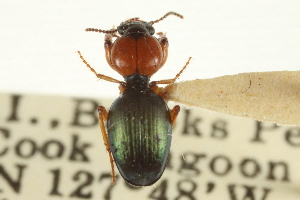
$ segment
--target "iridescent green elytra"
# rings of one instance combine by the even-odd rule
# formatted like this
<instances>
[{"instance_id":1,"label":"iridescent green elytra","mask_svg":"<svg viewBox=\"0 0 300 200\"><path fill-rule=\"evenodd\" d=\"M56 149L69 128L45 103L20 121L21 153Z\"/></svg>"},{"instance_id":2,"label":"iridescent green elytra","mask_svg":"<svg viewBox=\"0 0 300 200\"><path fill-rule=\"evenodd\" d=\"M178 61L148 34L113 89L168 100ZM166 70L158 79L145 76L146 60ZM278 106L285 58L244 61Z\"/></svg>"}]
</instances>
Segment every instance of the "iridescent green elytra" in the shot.
<instances>
[{"instance_id":1,"label":"iridescent green elytra","mask_svg":"<svg viewBox=\"0 0 300 200\"><path fill-rule=\"evenodd\" d=\"M142 186L150 185L157 181L161 176L164 170L168 158L171 141L172 128L169 109L162 97L156 94L148 87L149 81L148 77L137 75L133 75L134 78L130 79L127 83L128 88L121 94L119 98L115 100L110 109L108 116L107 128L109 141L111 146L111 150L116 164L120 173L126 181L134 185Z\"/></svg>"}]
</instances>

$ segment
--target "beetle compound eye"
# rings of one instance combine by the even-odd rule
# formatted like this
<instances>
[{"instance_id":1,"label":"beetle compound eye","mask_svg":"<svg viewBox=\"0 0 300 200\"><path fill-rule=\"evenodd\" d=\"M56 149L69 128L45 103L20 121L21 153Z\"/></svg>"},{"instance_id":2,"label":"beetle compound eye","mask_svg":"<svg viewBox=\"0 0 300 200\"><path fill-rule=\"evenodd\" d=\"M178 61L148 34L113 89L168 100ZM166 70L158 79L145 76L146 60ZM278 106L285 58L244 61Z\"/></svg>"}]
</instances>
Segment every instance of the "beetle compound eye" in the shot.
<instances>
[{"instance_id":1,"label":"beetle compound eye","mask_svg":"<svg viewBox=\"0 0 300 200\"><path fill-rule=\"evenodd\" d=\"M149 25L147 25L147 29L148 29L150 35L153 35L155 32L155 28L154 30L153 26Z\"/></svg>"},{"instance_id":2,"label":"beetle compound eye","mask_svg":"<svg viewBox=\"0 0 300 200\"><path fill-rule=\"evenodd\" d=\"M129 25L125 24L123 26L122 24L122 29L125 30L129 27L127 26Z\"/></svg>"},{"instance_id":3,"label":"beetle compound eye","mask_svg":"<svg viewBox=\"0 0 300 200\"><path fill-rule=\"evenodd\" d=\"M149 31L150 35L153 35L155 32L154 28L152 26Z\"/></svg>"},{"instance_id":4,"label":"beetle compound eye","mask_svg":"<svg viewBox=\"0 0 300 200\"><path fill-rule=\"evenodd\" d=\"M119 25L117 29L120 35L123 35L128 27L128 25L126 24L121 24L120 27Z\"/></svg>"},{"instance_id":5,"label":"beetle compound eye","mask_svg":"<svg viewBox=\"0 0 300 200\"><path fill-rule=\"evenodd\" d=\"M122 30L118 30L119 34L122 35L124 34L124 31Z\"/></svg>"}]
</instances>

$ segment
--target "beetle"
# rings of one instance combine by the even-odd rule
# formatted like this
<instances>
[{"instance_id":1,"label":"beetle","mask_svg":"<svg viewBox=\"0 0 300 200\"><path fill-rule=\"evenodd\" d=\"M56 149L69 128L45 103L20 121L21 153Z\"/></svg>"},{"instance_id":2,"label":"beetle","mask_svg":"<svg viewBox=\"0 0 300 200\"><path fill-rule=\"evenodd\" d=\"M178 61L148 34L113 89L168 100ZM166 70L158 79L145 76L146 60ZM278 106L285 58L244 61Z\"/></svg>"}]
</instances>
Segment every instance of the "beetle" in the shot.
<instances>
[{"instance_id":1,"label":"beetle","mask_svg":"<svg viewBox=\"0 0 300 200\"><path fill-rule=\"evenodd\" d=\"M90 31L106 33L104 45L107 63L113 69L123 76L125 81L120 81L96 72L83 57L79 50L78 53L81 59L92 72L100 79L116 83L119 83L120 95L113 103L110 108L109 112L102 106L98 107L100 126L105 146L109 154L112 172L112 185L116 182L114 167L115 162L123 178L129 183L136 186L148 186L154 184L162 175L167 162L170 150L172 131L177 116L180 110L178 104L170 110L163 98L163 95L156 84L169 84L174 83L189 63L190 59L178 74L172 79L163 80L150 82L150 77L160 69L165 64L168 54L168 40L165 34L158 32L159 38L154 37L155 30L152 25L172 14L183 19L183 16L174 12L169 12L158 20L147 22L143 21L138 18L133 18L125 21L120 24L117 29L105 30L89 28L85 31ZM117 39L113 43L113 36Z\"/></svg>"}]
</instances>

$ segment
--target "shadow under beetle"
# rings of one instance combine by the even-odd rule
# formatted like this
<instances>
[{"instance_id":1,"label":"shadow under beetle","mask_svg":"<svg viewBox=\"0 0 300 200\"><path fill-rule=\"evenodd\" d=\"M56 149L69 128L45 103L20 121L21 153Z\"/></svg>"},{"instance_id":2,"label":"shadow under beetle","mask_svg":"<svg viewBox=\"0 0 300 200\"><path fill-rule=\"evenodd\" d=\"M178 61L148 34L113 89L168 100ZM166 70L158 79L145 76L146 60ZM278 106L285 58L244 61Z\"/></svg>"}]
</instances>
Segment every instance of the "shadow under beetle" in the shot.
<instances>
[{"instance_id":1,"label":"shadow under beetle","mask_svg":"<svg viewBox=\"0 0 300 200\"><path fill-rule=\"evenodd\" d=\"M173 15L183 18L180 14L169 12L158 20L149 22L142 21L137 18L133 18L121 23L116 29L104 30L88 28L86 31L90 31L106 33L104 46L105 48L106 59L111 68L112 68L124 77L125 82L97 73L85 60L79 51L78 52L82 60L86 65L98 78L112 82L119 83L120 95L112 104L108 113L103 106L98 106L100 126L107 152L108 150L112 171L112 184L115 184L116 180L114 168L114 160L122 177L129 183L136 186L146 186L154 184L162 175L167 162L170 150L172 131L177 116L181 108L177 105L170 111L157 84L169 84L174 83L189 63L190 59L179 73L172 79L149 82L151 76L155 73L165 64L168 54L168 41L164 33L158 33L159 38L152 36L155 32L152 25L164 19L169 15ZM116 36L115 42L111 39Z\"/></svg>"}]
</instances>

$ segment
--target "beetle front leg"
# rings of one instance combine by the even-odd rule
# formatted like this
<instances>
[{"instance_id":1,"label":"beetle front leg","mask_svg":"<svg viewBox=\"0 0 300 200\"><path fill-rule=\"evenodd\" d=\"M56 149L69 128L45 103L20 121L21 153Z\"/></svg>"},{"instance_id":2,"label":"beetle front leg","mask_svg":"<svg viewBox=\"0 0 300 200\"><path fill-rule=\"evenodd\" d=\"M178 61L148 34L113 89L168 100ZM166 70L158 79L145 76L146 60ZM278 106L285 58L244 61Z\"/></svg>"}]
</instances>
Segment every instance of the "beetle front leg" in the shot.
<instances>
[{"instance_id":1,"label":"beetle front leg","mask_svg":"<svg viewBox=\"0 0 300 200\"><path fill-rule=\"evenodd\" d=\"M95 69L91 67L87 61L85 60L80 51L77 51L78 55L79 53L80 58L85 65L100 79L101 79L111 82L122 84L123 82L108 76L102 74L98 74L95 70Z\"/></svg>"},{"instance_id":2,"label":"beetle front leg","mask_svg":"<svg viewBox=\"0 0 300 200\"><path fill-rule=\"evenodd\" d=\"M104 47L105 49L105 55L107 62L110 66L110 67L114 69L114 68L111 61L111 50L113 46L112 37L114 36L111 34L106 34L105 37Z\"/></svg>"},{"instance_id":3,"label":"beetle front leg","mask_svg":"<svg viewBox=\"0 0 300 200\"><path fill-rule=\"evenodd\" d=\"M152 81L150 84L150 88L153 87L155 87L155 85L160 84L170 84L174 83L184 70L187 66L189 63L191 59L191 57L190 57L183 68L181 70L175 77L176 78L163 80L157 81Z\"/></svg>"},{"instance_id":4,"label":"beetle front leg","mask_svg":"<svg viewBox=\"0 0 300 200\"><path fill-rule=\"evenodd\" d=\"M180 111L180 107L181 106L178 105L174 106L172 110L170 110L171 121L172 127L174 127L176 120L177 117Z\"/></svg>"},{"instance_id":5,"label":"beetle front leg","mask_svg":"<svg viewBox=\"0 0 300 200\"><path fill-rule=\"evenodd\" d=\"M169 45L168 40L166 36L166 33L165 33L160 32L156 34L159 35L159 40L163 53L163 59L160 67L161 67L166 63L168 55L168 47Z\"/></svg>"},{"instance_id":6,"label":"beetle front leg","mask_svg":"<svg viewBox=\"0 0 300 200\"><path fill-rule=\"evenodd\" d=\"M110 145L107 134L105 126L104 121L106 122L108 117L108 113L105 108L106 107L100 106L98 107L99 117L100 127L102 134L105 146L106 146L106 149L109 155L111 165L112 175L111 173L112 179L112 184L113 186L116 182L116 178L114 168L114 160L112 156L112 151L111 153Z\"/></svg>"}]
</instances>

